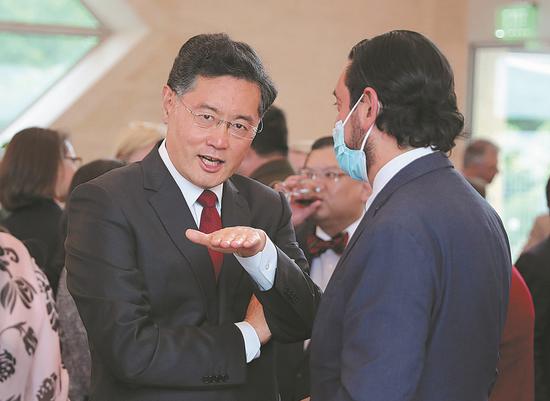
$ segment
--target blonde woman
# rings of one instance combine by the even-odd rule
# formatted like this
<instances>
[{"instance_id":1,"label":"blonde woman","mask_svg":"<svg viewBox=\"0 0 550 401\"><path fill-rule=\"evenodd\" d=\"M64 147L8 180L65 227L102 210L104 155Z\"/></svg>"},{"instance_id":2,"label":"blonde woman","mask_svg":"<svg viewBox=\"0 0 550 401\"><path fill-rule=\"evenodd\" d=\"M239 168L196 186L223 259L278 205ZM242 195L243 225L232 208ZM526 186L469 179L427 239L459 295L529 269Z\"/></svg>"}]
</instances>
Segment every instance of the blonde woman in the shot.
<instances>
[{"instance_id":1,"label":"blonde woman","mask_svg":"<svg viewBox=\"0 0 550 401\"><path fill-rule=\"evenodd\" d=\"M164 125L148 122L135 121L130 123L127 127L123 129L119 136L119 140L116 148L115 157L120 160L128 164L135 162L140 161L151 151L155 144L164 139L166 131Z\"/></svg>"}]
</instances>

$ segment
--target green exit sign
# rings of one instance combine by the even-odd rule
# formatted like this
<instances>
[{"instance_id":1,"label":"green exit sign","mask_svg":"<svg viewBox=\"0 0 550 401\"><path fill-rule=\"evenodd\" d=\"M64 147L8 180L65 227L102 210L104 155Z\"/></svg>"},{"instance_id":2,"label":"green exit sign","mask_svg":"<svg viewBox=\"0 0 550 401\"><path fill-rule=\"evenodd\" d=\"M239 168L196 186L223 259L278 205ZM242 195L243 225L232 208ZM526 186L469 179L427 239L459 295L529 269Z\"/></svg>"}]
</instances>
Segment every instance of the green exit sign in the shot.
<instances>
[{"instance_id":1,"label":"green exit sign","mask_svg":"<svg viewBox=\"0 0 550 401\"><path fill-rule=\"evenodd\" d=\"M536 5L528 3L522 3L505 6L498 9L496 14L495 35L498 39L507 40L516 40L533 39L537 37L538 14L538 10Z\"/></svg>"}]
</instances>

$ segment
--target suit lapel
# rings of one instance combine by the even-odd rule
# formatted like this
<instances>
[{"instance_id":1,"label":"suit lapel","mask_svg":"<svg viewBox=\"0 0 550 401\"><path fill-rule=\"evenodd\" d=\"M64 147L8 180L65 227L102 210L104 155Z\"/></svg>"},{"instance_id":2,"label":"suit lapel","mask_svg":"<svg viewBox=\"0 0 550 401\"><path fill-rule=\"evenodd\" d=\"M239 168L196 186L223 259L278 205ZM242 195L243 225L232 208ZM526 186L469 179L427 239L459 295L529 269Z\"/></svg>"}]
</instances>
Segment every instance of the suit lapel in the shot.
<instances>
[{"instance_id":1,"label":"suit lapel","mask_svg":"<svg viewBox=\"0 0 550 401\"><path fill-rule=\"evenodd\" d=\"M225 254L224 260L218 282L220 323L233 318L226 313L233 304L232 300L242 280L245 276L244 269L232 254ZM225 182L224 187L222 201L222 211L221 215L223 227L242 226L251 226L251 213L248 203L240 194L234 183L230 179Z\"/></svg>"},{"instance_id":2,"label":"suit lapel","mask_svg":"<svg viewBox=\"0 0 550 401\"><path fill-rule=\"evenodd\" d=\"M453 166L446 155L441 152L437 152L422 157L412 162L401 170L391 179L377 196L373 203L370 206L356 230L339 261L338 265L342 264L364 230L370 223L374 217L396 191L403 186L419 177L441 168L452 168Z\"/></svg>"},{"instance_id":3,"label":"suit lapel","mask_svg":"<svg viewBox=\"0 0 550 401\"><path fill-rule=\"evenodd\" d=\"M212 265L206 248L193 243L186 238L185 231L189 228L197 229L195 221L179 188L174 180L170 175L158 153L157 147L142 162L144 177L144 187L152 191L149 202L174 244L186 260L204 294L204 301L207 306L208 317L209 321L217 321L217 309L215 281Z\"/></svg>"}]
</instances>

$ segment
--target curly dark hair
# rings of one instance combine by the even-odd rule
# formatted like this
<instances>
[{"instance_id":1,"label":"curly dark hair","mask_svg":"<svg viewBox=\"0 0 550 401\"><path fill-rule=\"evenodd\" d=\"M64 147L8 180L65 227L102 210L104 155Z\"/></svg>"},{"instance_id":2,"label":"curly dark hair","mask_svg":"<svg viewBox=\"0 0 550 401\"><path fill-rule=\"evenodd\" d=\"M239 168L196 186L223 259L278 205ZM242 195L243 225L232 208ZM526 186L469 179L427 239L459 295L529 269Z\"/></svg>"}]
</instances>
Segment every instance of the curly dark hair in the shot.
<instances>
[{"instance_id":1,"label":"curly dark hair","mask_svg":"<svg viewBox=\"0 0 550 401\"><path fill-rule=\"evenodd\" d=\"M399 146L425 147L429 146L436 150L447 152L454 148L456 138L461 135L464 124L464 118L457 108L453 72L446 58L429 39L416 32L401 30L395 30L369 40L365 39L354 46L349 54L350 64L347 70L346 85L350 94L350 104L357 102L366 87L372 87L376 92L382 107L376 121L377 128L395 137Z\"/></svg>"}]
</instances>

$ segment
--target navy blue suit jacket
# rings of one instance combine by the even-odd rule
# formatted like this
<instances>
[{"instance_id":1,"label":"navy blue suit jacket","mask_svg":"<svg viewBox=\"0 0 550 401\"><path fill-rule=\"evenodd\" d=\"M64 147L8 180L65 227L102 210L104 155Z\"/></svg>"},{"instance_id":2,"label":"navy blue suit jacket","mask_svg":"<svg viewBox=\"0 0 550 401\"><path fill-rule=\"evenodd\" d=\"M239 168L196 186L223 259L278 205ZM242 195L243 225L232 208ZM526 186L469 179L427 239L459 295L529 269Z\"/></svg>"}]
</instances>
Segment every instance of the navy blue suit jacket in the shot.
<instances>
[{"instance_id":1,"label":"navy blue suit jacket","mask_svg":"<svg viewBox=\"0 0 550 401\"><path fill-rule=\"evenodd\" d=\"M496 213L454 169L446 156L438 152L416 160L400 171L380 192L367 212L347 247L323 296L314 327L311 346L312 401L368 400L373 401L486 401L495 377L500 338L506 315L511 265L508 241L501 221Z\"/></svg>"}]
</instances>

